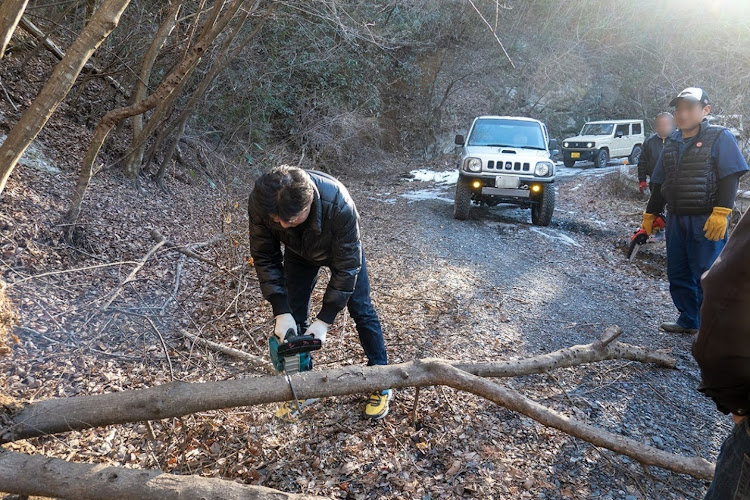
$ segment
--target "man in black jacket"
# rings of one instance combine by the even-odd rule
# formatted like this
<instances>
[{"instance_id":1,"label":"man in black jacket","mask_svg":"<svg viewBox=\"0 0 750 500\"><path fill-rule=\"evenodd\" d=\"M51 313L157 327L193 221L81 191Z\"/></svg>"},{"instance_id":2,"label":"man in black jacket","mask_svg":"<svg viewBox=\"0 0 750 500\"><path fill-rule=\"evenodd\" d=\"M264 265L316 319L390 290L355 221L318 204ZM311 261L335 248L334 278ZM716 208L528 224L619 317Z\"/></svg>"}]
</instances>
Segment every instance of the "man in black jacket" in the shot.
<instances>
[{"instance_id":1,"label":"man in black jacket","mask_svg":"<svg viewBox=\"0 0 750 500\"><path fill-rule=\"evenodd\" d=\"M703 297L700 279L703 273L709 269L726 243L728 219L734 205L740 177L748 171L748 165L741 152L734 137L727 128L711 125L705 119L711 109L706 92L699 88L692 87L684 90L670 102L670 106L676 107L675 116L678 129L667 138L651 179L653 188L643 220L643 229L651 235L654 218L667 206L668 211L666 233L667 257L667 271L672 299L680 315L675 322L665 322L660 325L663 330L674 333L696 333L700 322L700 309Z\"/></svg>"},{"instance_id":2,"label":"man in black jacket","mask_svg":"<svg viewBox=\"0 0 750 500\"><path fill-rule=\"evenodd\" d=\"M720 411L724 413L731 413L735 424L733 431L723 444L717 460L714 478L705 499L710 500L720 500L734 498L750 498L750 423L747 416L750 411L750 257L750 215L746 214L738 224L719 257L702 279L704 293L700 328L693 347L693 353L701 369L702 382L698 389L713 399Z\"/></svg>"},{"instance_id":3,"label":"man in black jacket","mask_svg":"<svg viewBox=\"0 0 750 500\"><path fill-rule=\"evenodd\" d=\"M327 331L339 312L346 306L355 323L361 344L368 359L368 365L387 365L387 356L379 318L371 303L368 275L360 238L358 214L354 203L345 187L336 179L323 173L280 165L256 179L248 207L251 251L263 296L271 304L275 320L274 334L282 344L288 330L299 328L325 342ZM322 266L329 267L331 274L320 310L312 324L308 323L312 294ZM390 390L382 390L371 395L365 409L365 416L372 419L382 419L389 411ZM292 413L296 405L287 403L276 414L283 418Z\"/></svg>"},{"instance_id":4,"label":"man in black jacket","mask_svg":"<svg viewBox=\"0 0 750 500\"><path fill-rule=\"evenodd\" d=\"M667 138L674 130L674 119L672 114L668 112L661 112L655 118L654 126L655 134L651 135L644 143L638 164L638 171L639 189L642 193L647 187L652 188L647 183L647 179L653 175L654 168L663 148L663 146Z\"/></svg>"}]
</instances>

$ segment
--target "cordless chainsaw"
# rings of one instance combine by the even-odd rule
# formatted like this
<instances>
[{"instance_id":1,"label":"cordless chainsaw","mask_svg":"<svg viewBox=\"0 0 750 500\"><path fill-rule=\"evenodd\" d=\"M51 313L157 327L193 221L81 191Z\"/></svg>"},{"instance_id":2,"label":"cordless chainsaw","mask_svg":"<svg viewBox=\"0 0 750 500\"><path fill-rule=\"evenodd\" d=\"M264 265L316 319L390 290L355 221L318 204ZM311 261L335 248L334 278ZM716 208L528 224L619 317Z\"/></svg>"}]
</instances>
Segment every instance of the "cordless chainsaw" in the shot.
<instances>
[{"instance_id":1,"label":"cordless chainsaw","mask_svg":"<svg viewBox=\"0 0 750 500\"><path fill-rule=\"evenodd\" d=\"M312 367L312 360L310 352L321 349L322 345L320 340L311 335L301 334L293 329L289 329L283 343L279 344L277 337L273 335L269 338L269 342L270 356L274 367L277 371L285 373L289 375L310 370Z\"/></svg>"},{"instance_id":2,"label":"cordless chainsaw","mask_svg":"<svg viewBox=\"0 0 750 500\"><path fill-rule=\"evenodd\" d=\"M272 334L269 339L270 358L275 369L284 374L291 390L296 410L292 410L288 406L282 405L276 412L275 416L281 420L294 421L301 413L304 406L314 403L317 399L308 399L301 402L297 397L292 380L291 375L311 370L312 366L311 352L322 348L321 340L316 338L312 335L305 335L304 331L300 333L299 329L288 329L284 341L280 344L276 336Z\"/></svg>"},{"instance_id":3,"label":"cordless chainsaw","mask_svg":"<svg viewBox=\"0 0 750 500\"><path fill-rule=\"evenodd\" d=\"M648 241L649 237L645 229L641 227L631 236L630 243L627 255L628 259L632 262L635 258L642 245ZM666 228L665 218L661 215L657 215L653 221L652 230L652 235Z\"/></svg>"}]
</instances>

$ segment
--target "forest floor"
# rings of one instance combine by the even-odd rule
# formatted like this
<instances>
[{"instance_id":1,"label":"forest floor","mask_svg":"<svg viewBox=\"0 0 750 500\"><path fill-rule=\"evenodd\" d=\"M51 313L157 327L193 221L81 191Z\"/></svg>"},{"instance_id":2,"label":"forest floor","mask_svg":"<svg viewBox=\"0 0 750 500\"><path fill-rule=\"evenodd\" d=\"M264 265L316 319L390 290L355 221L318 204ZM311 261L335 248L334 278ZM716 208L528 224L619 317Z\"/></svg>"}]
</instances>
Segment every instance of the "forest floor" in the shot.
<instances>
[{"instance_id":1,"label":"forest floor","mask_svg":"<svg viewBox=\"0 0 750 500\"><path fill-rule=\"evenodd\" d=\"M618 186L615 167L602 170L565 168L557 185L557 206L552 225L544 229L530 225L530 212L509 206L474 208L469 221L453 220L451 183L415 180L413 170L450 171L449 166L391 158L370 174L340 175L357 203L376 308L380 314L391 364L430 356L473 361L515 358L594 341L611 325L623 327L622 341L670 352L678 361L676 369L664 369L632 362L612 361L503 381L533 399L569 415L675 453L713 458L732 425L696 388L700 374L691 354L691 337L659 332L658 323L675 317L664 272L664 247L654 243L631 264L624 257L626 240L639 223L645 201ZM146 195L138 195L126 181L113 175L95 177L74 248L62 241L59 221L75 178L67 172L42 172L23 166L13 175L0 203L0 258L8 295L20 313L10 356L0 358L0 390L15 398L29 401L152 386L172 380L205 381L258 375L248 365L193 345L178 334L179 329L265 357L271 308L260 297L247 242L245 205L249 184L226 188L170 181L170 195L146 183ZM298 423L286 424L274 420L275 405L203 413L180 418L84 431L14 443L7 447L69 459L224 477L285 490L348 498L561 498L644 499L703 498L707 483L655 468L645 470L638 463L546 427L471 395L439 387L421 390L417 422L410 422L415 390L397 391L388 418L374 423L361 417L366 395L326 399L306 409ZM344 312L333 326L327 346L316 357L317 370L365 362L352 321ZM153 228L179 245L193 245L222 270L162 247L130 283L119 287L134 266L156 244L148 235ZM324 275L314 294L315 311L328 277Z\"/></svg>"}]
</instances>

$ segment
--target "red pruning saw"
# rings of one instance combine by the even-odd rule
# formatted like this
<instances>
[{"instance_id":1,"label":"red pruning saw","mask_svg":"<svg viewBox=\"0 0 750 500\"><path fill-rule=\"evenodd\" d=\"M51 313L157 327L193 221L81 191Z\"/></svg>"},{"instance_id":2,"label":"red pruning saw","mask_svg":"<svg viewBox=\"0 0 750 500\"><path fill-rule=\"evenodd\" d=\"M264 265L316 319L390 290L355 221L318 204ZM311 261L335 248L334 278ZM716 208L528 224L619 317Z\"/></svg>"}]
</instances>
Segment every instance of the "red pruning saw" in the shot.
<instances>
[{"instance_id":1,"label":"red pruning saw","mask_svg":"<svg viewBox=\"0 0 750 500\"><path fill-rule=\"evenodd\" d=\"M631 236L630 243L627 255L628 259L632 262L635 258L642 245L648 241L649 237L645 229L641 227ZM666 223L663 215L657 215L653 221L652 230L652 234L666 228Z\"/></svg>"}]
</instances>

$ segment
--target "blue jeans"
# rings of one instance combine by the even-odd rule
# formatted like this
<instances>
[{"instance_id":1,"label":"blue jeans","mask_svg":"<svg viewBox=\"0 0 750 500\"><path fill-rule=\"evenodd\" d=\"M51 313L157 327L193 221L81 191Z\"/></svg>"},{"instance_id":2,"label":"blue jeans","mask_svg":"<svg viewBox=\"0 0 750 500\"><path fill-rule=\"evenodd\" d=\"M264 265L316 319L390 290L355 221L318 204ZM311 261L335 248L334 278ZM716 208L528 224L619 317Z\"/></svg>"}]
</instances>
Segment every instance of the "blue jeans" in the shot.
<instances>
[{"instance_id":1,"label":"blue jeans","mask_svg":"<svg viewBox=\"0 0 750 500\"><path fill-rule=\"evenodd\" d=\"M369 278L363 252L362 257L362 265L358 275L355 287L347 305L348 310L355 323L361 345L368 359L368 365L387 365L387 355L379 318L371 302ZM311 295L319 277L320 267L287 250L284 257L284 271L289 304L292 310L292 314L298 324L307 326L311 303Z\"/></svg>"},{"instance_id":2,"label":"blue jeans","mask_svg":"<svg viewBox=\"0 0 750 500\"><path fill-rule=\"evenodd\" d=\"M701 276L709 269L723 248L726 242L726 238L715 242L707 239L703 228L709 215L677 215L669 213L667 217L666 237L667 253L667 271L672 299L680 314L676 324L684 328L698 329L700 321L700 309L703 297L700 281Z\"/></svg>"},{"instance_id":3,"label":"blue jeans","mask_svg":"<svg viewBox=\"0 0 750 500\"><path fill-rule=\"evenodd\" d=\"M750 426L749 419L745 418L740 423L736 424L730 436L723 443L717 461L714 477L704 500L750 500Z\"/></svg>"}]
</instances>

